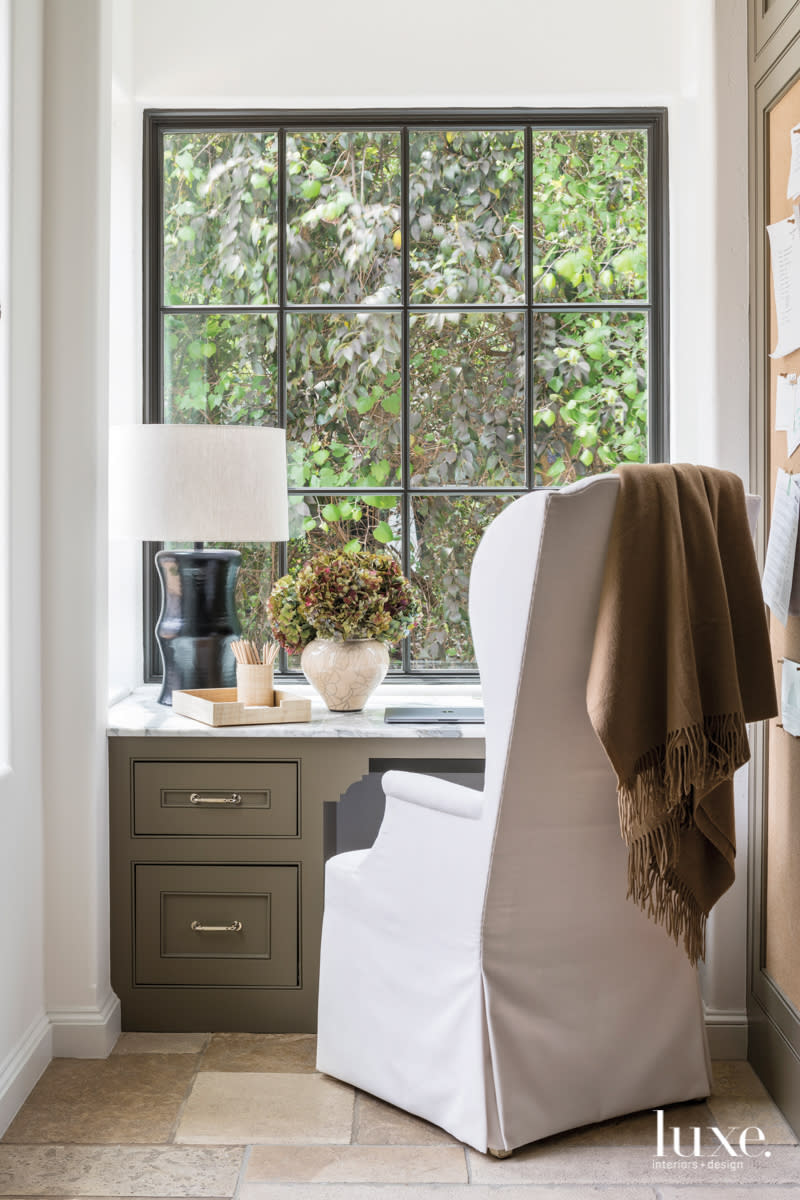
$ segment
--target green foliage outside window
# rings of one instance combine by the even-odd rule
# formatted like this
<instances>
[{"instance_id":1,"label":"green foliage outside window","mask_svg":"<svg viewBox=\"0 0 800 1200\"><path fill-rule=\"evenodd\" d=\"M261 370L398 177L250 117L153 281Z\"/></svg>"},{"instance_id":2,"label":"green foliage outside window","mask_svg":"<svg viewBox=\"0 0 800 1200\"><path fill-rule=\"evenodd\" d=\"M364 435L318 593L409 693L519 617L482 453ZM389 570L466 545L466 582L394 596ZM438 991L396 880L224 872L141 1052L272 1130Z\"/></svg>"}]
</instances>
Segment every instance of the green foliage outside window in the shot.
<instances>
[{"instance_id":1,"label":"green foliage outside window","mask_svg":"<svg viewBox=\"0 0 800 1200\"><path fill-rule=\"evenodd\" d=\"M523 127L504 130L408 129L408 214L403 214L402 137L400 129L285 131L285 163L280 164L278 133L241 130L165 131L163 139L163 420L185 422L287 424L292 541L282 561L277 547L245 547L240 600L246 635L261 639L266 623L266 598L278 573L322 550L357 546L401 557L424 602L424 615L411 637L410 669L439 671L473 665L466 606L469 567L482 531L501 508L528 486L558 485L647 456L648 370L647 133L641 129L530 130L528 160ZM279 219L281 167L285 168L285 280L281 282ZM403 414L404 352L408 376L407 426Z\"/></svg>"}]
</instances>

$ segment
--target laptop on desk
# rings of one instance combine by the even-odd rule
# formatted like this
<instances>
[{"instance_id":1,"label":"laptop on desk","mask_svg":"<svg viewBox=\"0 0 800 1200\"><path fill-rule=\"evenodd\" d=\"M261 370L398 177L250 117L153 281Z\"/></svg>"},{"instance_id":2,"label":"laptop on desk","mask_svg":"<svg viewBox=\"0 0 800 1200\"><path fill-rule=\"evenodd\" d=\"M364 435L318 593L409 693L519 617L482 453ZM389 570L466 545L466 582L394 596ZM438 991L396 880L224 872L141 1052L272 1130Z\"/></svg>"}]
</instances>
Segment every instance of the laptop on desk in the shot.
<instances>
[{"instance_id":1,"label":"laptop on desk","mask_svg":"<svg viewBox=\"0 0 800 1200\"><path fill-rule=\"evenodd\" d=\"M477 706L446 706L411 705L385 708L384 722L390 724L443 724L484 723L484 708Z\"/></svg>"}]
</instances>

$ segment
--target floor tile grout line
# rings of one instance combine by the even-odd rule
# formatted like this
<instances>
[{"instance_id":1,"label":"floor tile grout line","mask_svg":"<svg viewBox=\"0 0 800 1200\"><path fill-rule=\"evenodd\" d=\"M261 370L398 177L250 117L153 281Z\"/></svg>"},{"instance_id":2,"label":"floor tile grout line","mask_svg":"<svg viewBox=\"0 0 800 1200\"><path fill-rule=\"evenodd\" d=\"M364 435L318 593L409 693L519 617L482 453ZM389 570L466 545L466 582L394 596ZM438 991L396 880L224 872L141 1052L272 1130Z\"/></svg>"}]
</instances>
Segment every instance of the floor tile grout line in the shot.
<instances>
[{"instance_id":1,"label":"floor tile grout line","mask_svg":"<svg viewBox=\"0 0 800 1200\"><path fill-rule=\"evenodd\" d=\"M361 1092L359 1088L354 1088L354 1094L353 1113L351 1127L351 1145L355 1145L359 1144L358 1139L360 1135L360 1106Z\"/></svg>"},{"instance_id":2,"label":"floor tile grout line","mask_svg":"<svg viewBox=\"0 0 800 1200\"><path fill-rule=\"evenodd\" d=\"M250 1145L245 1145L239 1172L233 1194L233 1200L237 1200L240 1196L242 1187L244 1186L251 1156L254 1147L251 1143Z\"/></svg>"},{"instance_id":3,"label":"floor tile grout line","mask_svg":"<svg viewBox=\"0 0 800 1200\"><path fill-rule=\"evenodd\" d=\"M175 1139L187 1104L200 1071L200 1064L205 1054L206 1046L197 1054L195 1062L194 1070L176 1114L167 1139L167 1144L172 1145L177 1145Z\"/></svg>"}]
</instances>

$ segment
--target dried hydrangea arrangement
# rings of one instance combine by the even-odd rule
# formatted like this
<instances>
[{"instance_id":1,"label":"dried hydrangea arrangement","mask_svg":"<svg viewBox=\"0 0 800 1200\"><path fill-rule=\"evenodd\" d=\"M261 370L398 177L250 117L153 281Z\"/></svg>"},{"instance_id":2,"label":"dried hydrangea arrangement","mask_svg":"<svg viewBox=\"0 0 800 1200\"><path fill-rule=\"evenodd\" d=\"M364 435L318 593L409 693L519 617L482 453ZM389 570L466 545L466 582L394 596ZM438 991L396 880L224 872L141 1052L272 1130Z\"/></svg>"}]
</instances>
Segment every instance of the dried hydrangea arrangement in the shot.
<instances>
[{"instance_id":1,"label":"dried hydrangea arrangement","mask_svg":"<svg viewBox=\"0 0 800 1200\"><path fill-rule=\"evenodd\" d=\"M297 577L299 568L294 568L290 573L278 579L274 585L267 602L267 611L274 639L291 654L297 654L311 641L316 637L316 633L305 617L305 610L297 595Z\"/></svg>"},{"instance_id":2,"label":"dried hydrangea arrangement","mask_svg":"<svg viewBox=\"0 0 800 1200\"><path fill-rule=\"evenodd\" d=\"M392 556L362 551L344 553L322 552L309 559L303 566L278 580L272 590L267 607L274 637L290 653L296 653L315 638L342 641L346 640L371 639L391 644L397 642L413 628L419 617L419 606L415 591Z\"/></svg>"}]
</instances>

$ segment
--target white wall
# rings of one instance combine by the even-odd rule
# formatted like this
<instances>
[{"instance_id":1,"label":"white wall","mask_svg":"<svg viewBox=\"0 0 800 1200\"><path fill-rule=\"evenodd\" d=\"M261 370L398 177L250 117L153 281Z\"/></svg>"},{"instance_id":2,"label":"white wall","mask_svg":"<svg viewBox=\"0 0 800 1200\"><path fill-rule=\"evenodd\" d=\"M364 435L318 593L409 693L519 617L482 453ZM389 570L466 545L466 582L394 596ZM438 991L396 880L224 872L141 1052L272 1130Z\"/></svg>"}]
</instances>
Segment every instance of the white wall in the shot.
<instances>
[{"instance_id":1,"label":"white wall","mask_svg":"<svg viewBox=\"0 0 800 1200\"><path fill-rule=\"evenodd\" d=\"M109 341L110 347L109 422L126 425L141 420L142 402L141 188L134 163L141 162L141 113L134 100L134 8L127 0L114 6L111 34L111 105L110 182L111 202L109 264L111 285L109 297ZM110 600L108 630L109 662L109 696L112 701L127 695L133 681L141 681L143 674L142 628L143 614L141 547L115 540L109 544Z\"/></svg>"},{"instance_id":2,"label":"white wall","mask_svg":"<svg viewBox=\"0 0 800 1200\"><path fill-rule=\"evenodd\" d=\"M0 62L6 67L9 30L12 44L11 71L1 70L0 122L0 203L0 620L0 974L0 1132L4 1129L52 1055L105 1056L119 1029L119 1005L110 988L108 942L108 838L105 730L107 691L107 558L106 503L108 391L110 4L101 0L0 0Z\"/></svg>"},{"instance_id":3,"label":"white wall","mask_svg":"<svg viewBox=\"0 0 800 1200\"><path fill-rule=\"evenodd\" d=\"M110 989L108 941L109 909L107 782L105 733L107 685L107 483L110 118L110 6L101 0L44 0L42 379L42 626L45 831L46 993L56 1055L106 1055L119 1029L118 1005Z\"/></svg>"},{"instance_id":4,"label":"white wall","mask_svg":"<svg viewBox=\"0 0 800 1200\"><path fill-rule=\"evenodd\" d=\"M152 104L209 106L242 103L264 105L470 105L475 102L576 105L631 102L631 95L667 98L675 94L683 31L671 5L655 0L509 0L491 9L483 0L407 0L399 6L386 0L352 0L344 7L321 0L311 0L300 8L270 0L229 0L222 11L217 0L136 0L134 38L136 84L139 95Z\"/></svg>"},{"instance_id":5,"label":"white wall","mask_svg":"<svg viewBox=\"0 0 800 1200\"><path fill-rule=\"evenodd\" d=\"M747 16L745 4L714 0L713 29L706 22L708 72L700 75L699 102L706 116L698 162L701 168L708 216L696 235L695 275L701 274L708 281L703 290L712 319L699 331L694 331L694 358L698 368L692 401L702 413L697 419L697 444L709 462L735 470L747 481L749 470L749 371L748 160ZM746 976L748 789L748 767L736 774L735 793L738 878L735 885L716 907L709 922L707 964L701 972L705 1002L718 1026L717 1049L723 1058L738 1048L746 1028ZM693 262L687 258L685 272L691 274ZM686 423L691 419L684 410L680 418Z\"/></svg>"},{"instance_id":6,"label":"white wall","mask_svg":"<svg viewBox=\"0 0 800 1200\"><path fill-rule=\"evenodd\" d=\"M41 106L41 4L36 0L25 3L2 0L0 8L0 303L0 573L4 595L0 607L0 839L0 933L0 1132L4 1129L50 1059L51 1030L45 1014L44 956L42 783L41 779L39 551L40 306ZM13 43L13 70L9 71L8 43Z\"/></svg>"}]
</instances>

